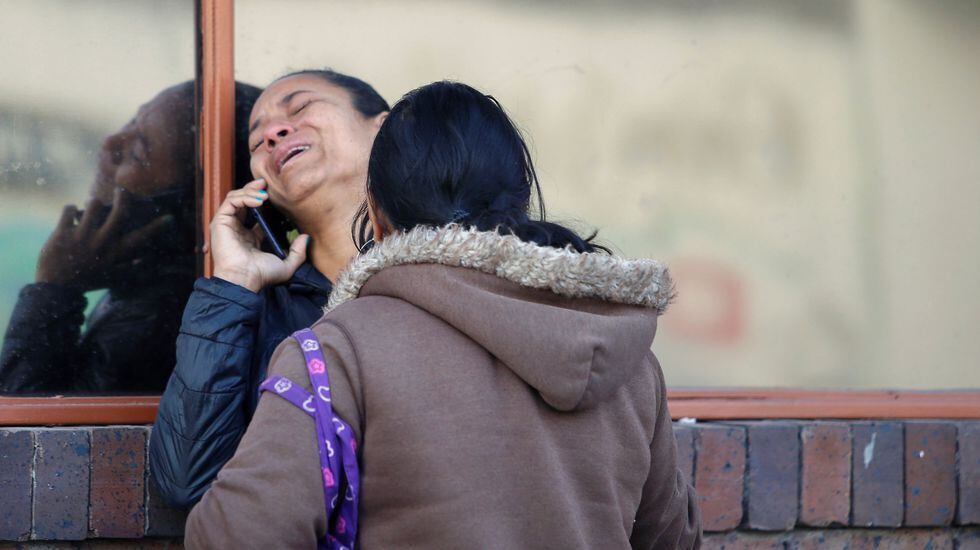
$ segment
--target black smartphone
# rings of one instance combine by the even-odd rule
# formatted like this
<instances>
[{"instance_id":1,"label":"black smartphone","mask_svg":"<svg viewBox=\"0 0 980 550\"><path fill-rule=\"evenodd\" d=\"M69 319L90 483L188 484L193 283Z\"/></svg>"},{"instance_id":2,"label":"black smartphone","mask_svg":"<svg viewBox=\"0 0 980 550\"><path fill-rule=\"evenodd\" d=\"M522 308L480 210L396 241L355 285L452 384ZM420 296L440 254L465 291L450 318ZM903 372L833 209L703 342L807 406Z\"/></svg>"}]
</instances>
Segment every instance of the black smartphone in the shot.
<instances>
[{"instance_id":1,"label":"black smartphone","mask_svg":"<svg viewBox=\"0 0 980 550\"><path fill-rule=\"evenodd\" d=\"M252 216L263 232L265 236L265 241L269 244L272 249L273 253L281 259L286 259L286 253L276 238L268 223L264 218L259 208L249 208Z\"/></svg>"}]
</instances>

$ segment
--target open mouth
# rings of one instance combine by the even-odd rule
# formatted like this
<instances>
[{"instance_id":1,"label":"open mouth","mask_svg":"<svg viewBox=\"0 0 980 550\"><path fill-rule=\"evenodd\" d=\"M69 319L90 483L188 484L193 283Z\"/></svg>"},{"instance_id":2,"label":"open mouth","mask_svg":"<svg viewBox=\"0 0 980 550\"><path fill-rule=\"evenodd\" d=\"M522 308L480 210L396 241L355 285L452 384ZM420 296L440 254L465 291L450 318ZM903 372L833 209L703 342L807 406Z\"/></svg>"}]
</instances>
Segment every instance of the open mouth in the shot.
<instances>
[{"instance_id":1,"label":"open mouth","mask_svg":"<svg viewBox=\"0 0 980 550\"><path fill-rule=\"evenodd\" d=\"M287 164L310 148L310 145L298 145L289 149L279 162L277 167L280 172Z\"/></svg>"}]
</instances>

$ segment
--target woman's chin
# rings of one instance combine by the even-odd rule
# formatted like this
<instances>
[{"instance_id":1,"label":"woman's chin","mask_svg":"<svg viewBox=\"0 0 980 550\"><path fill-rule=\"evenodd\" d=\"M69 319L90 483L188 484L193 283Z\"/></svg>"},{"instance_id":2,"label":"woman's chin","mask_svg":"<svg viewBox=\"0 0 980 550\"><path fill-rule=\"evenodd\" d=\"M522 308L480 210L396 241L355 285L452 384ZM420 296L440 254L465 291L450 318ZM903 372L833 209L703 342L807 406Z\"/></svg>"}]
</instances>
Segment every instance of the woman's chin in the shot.
<instances>
[{"instance_id":1,"label":"woman's chin","mask_svg":"<svg viewBox=\"0 0 980 550\"><path fill-rule=\"evenodd\" d=\"M281 199L277 202L283 203L287 210L293 210L292 206L297 206L302 204L304 200L308 198L321 186L321 182L307 174L298 171L279 178L278 193Z\"/></svg>"},{"instance_id":2,"label":"woman's chin","mask_svg":"<svg viewBox=\"0 0 980 550\"><path fill-rule=\"evenodd\" d=\"M313 181L318 180L316 170L311 170L311 167L303 165L307 163L296 162L295 164L291 163L284 166L278 175L277 179L281 187L287 191L298 188L309 187Z\"/></svg>"}]
</instances>

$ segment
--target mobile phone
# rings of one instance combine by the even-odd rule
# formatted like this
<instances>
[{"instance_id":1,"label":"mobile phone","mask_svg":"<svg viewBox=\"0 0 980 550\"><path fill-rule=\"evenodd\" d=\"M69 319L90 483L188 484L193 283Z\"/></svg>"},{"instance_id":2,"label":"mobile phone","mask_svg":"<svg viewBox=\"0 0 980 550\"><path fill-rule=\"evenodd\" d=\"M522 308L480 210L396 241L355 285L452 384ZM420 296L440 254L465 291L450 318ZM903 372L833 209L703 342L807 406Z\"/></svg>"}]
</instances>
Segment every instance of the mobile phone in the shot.
<instances>
[{"instance_id":1,"label":"mobile phone","mask_svg":"<svg viewBox=\"0 0 980 550\"><path fill-rule=\"evenodd\" d=\"M281 259L285 259L286 257L284 250L277 240L273 232L261 213L260 208L248 208L256 222L261 228L265 236L265 241L269 243L275 255Z\"/></svg>"}]
</instances>

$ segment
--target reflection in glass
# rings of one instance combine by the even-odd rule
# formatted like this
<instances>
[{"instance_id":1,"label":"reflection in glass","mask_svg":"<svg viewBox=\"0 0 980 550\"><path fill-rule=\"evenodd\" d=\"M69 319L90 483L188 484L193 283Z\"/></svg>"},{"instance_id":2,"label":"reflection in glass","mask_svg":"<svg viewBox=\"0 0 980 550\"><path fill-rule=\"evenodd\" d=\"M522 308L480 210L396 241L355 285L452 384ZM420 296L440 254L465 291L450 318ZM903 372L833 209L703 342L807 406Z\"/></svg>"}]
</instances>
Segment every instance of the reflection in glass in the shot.
<instances>
[{"instance_id":1,"label":"reflection in glass","mask_svg":"<svg viewBox=\"0 0 980 550\"><path fill-rule=\"evenodd\" d=\"M103 141L94 182L84 210L70 204L64 207L59 221L40 250L34 282L22 288L9 323L0 356L0 390L6 393L159 391L164 385L174 362L174 347L181 310L191 290L195 275L194 124L194 83L188 82L166 89L142 107L126 125ZM86 318L84 292L106 290Z\"/></svg>"},{"instance_id":2,"label":"reflection in glass","mask_svg":"<svg viewBox=\"0 0 980 550\"><path fill-rule=\"evenodd\" d=\"M3 337L0 359L0 395L161 392L173 367L175 342L183 306L195 281L196 185L194 82L185 80L193 74L193 1L159 4L151 1L69 3L44 0L4 6L5 32L0 44L8 54L8 77L0 85L0 187L6 199L0 203L0 248L6 260L0 271L0 327ZM106 27L128 30L105 35Z\"/></svg>"}]
</instances>

